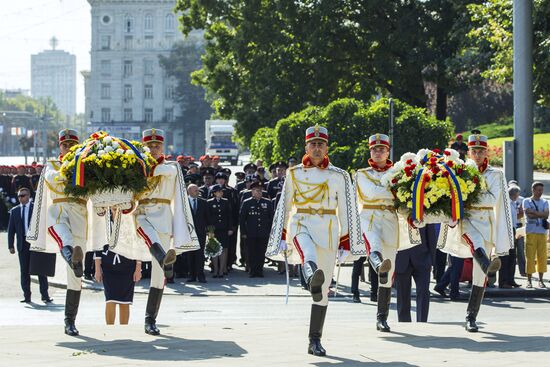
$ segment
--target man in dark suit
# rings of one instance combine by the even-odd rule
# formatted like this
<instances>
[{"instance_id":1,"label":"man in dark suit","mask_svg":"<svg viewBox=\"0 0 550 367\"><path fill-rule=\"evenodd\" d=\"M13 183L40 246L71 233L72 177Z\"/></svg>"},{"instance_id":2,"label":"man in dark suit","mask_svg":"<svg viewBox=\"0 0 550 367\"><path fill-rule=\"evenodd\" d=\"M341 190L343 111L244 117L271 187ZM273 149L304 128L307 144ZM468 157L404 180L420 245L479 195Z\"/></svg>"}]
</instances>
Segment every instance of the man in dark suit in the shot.
<instances>
[{"instance_id":1,"label":"man in dark suit","mask_svg":"<svg viewBox=\"0 0 550 367\"><path fill-rule=\"evenodd\" d=\"M411 278L414 278L416 286L416 300L417 322L427 322L429 309L429 303L430 293L429 289L430 279L430 273L434 254L437 242L437 236L438 232L436 224L429 224L422 228L418 229L421 239L421 243L413 247L404 249L397 252L395 263L395 281L397 293L397 300L398 322L411 322Z\"/></svg>"},{"instance_id":2,"label":"man in dark suit","mask_svg":"<svg viewBox=\"0 0 550 367\"><path fill-rule=\"evenodd\" d=\"M248 253L247 258L250 270L249 277L263 277L263 265L273 218L273 210L271 200L262 197L263 185L258 182L254 182L251 186L251 197L245 200L242 204L239 217L242 236L246 241Z\"/></svg>"},{"instance_id":3,"label":"man in dark suit","mask_svg":"<svg viewBox=\"0 0 550 367\"><path fill-rule=\"evenodd\" d=\"M199 250L189 252L189 268L190 276L187 282L193 282L197 280L202 283L206 283L204 271L204 252L207 229L208 216L207 215L207 202L200 195L198 185L190 184L187 189L195 228L198 238L200 246Z\"/></svg>"},{"instance_id":4,"label":"man in dark suit","mask_svg":"<svg viewBox=\"0 0 550 367\"><path fill-rule=\"evenodd\" d=\"M24 294L24 299L20 302L31 303L30 273L29 275L30 257L30 245L26 240L26 233L28 229L32 215L33 208L33 204L30 200L30 190L26 188L20 188L18 192L18 197L20 204L15 207L10 211L10 215L8 227L8 246L11 254L15 254L14 242L14 238L16 243L20 266L21 287ZM54 301L49 297L48 290L47 276L39 275L39 282L42 299L46 304Z\"/></svg>"}]
</instances>

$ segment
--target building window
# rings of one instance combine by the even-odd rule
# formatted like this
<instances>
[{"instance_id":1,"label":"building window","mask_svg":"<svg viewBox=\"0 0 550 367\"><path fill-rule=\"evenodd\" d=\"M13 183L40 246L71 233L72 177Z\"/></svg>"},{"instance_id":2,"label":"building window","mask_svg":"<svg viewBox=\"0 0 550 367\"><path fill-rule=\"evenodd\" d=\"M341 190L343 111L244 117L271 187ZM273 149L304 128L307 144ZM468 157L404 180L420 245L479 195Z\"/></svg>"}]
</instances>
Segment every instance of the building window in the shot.
<instances>
[{"instance_id":1,"label":"building window","mask_svg":"<svg viewBox=\"0 0 550 367\"><path fill-rule=\"evenodd\" d=\"M133 68L132 61L130 60L126 60L124 61L123 72L124 76L127 77L132 75Z\"/></svg>"},{"instance_id":2,"label":"building window","mask_svg":"<svg viewBox=\"0 0 550 367\"><path fill-rule=\"evenodd\" d=\"M166 122L172 122L174 121L174 117L173 108L169 108L165 109L165 118Z\"/></svg>"},{"instance_id":3,"label":"building window","mask_svg":"<svg viewBox=\"0 0 550 367\"><path fill-rule=\"evenodd\" d=\"M144 73L147 75L152 75L154 71L154 64L153 60L147 59L145 60L144 61Z\"/></svg>"},{"instance_id":4,"label":"building window","mask_svg":"<svg viewBox=\"0 0 550 367\"><path fill-rule=\"evenodd\" d=\"M146 14L144 20L144 30L147 31L153 31L153 18L151 14Z\"/></svg>"},{"instance_id":5,"label":"building window","mask_svg":"<svg viewBox=\"0 0 550 367\"><path fill-rule=\"evenodd\" d=\"M103 15L101 19L103 24L107 24L111 23L111 17L108 15Z\"/></svg>"},{"instance_id":6,"label":"building window","mask_svg":"<svg viewBox=\"0 0 550 367\"><path fill-rule=\"evenodd\" d=\"M103 75L110 75L111 73L111 60L101 60L101 65L100 63L101 73Z\"/></svg>"},{"instance_id":7,"label":"building window","mask_svg":"<svg viewBox=\"0 0 550 367\"><path fill-rule=\"evenodd\" d=\"M126 33L130 33L133 32L133 20L131 16L127 15L125 17L124 29Z\"/></svg>"},{"instance_id":8,"label":"building window","mask_svg":"<svg viewBox=\"0 0 550 367\"><path fill-rule=\"evenodd\" d=\"M147 49L152 49L153 47L153 40L154 40L153 36L145 36L144 39L144 47Z\"/></svg>"},{"instance_id":9,"label":"building window","mask_svg":"<svg viewBox=\"0 0 550 367\"><path fill-rule=\"evenodd\" d=\"M101 111L101 121L104 122L109 122L111 121L110 108L102 108Z\"/></svg>"},{"instance_id":10,"label":"building window","mask_svg":"<svg viewBox=\"0 0 550 367\"><path fill-rule=\"evenodd\" d=\"M133 119L132 109L124 109L124 118L125 122L129 122L134 120Z\"/></svg>"},{"instance_id":11,"label":"building window","mask_svg":"<svg viewBox=\"0 0 550 367\"><path fill-rule=\"evenodd\" d=\"M132 50L133 48L133 36L125 36L124 42L124 46L125 50Z\"/></svg>"},{"instance_id":12,"label":"building window","mask_svg":"<svg viewBox=\"0 0 550 367\"><path fill-rule=\"evenodd\" d=\"M132 85L128 84L127 84L125 85L124 86L124 101L126 102L132 99Z\"/></svg>"},{"instance_id":13,"label":"building window","mask_svg":"<svg viewBox=\"0 0 550 367\"><path fill-rule=\"evenodd\" d=\"M152 99L153 97L153 85L147 84L144 88L144 98L147 99Z\"/></svg>"},{"instance_id":14,"label":"building window","mask_svg":"<svg viewBox=\"0 0 550 367\"><path fill-rule=\"evenodd\" d=\"M101 43L100 48L103 50L110 50L111 48L111 36L107 35L102 35L100 39Z\"/></svg>"},{"instance_id":15,"label":"building window","mask_svg":"<svg viewBox=\"0 0 550 367\"><path fill-rule=\"evenodd\" d=\"M154 122L153 121L153 109L145 109L144 112L144 121L150 123Z\"/></svg>"},{"instance_id":16,"label":"building window","mask_svg":"<svg viewBox=\"0 0 550 367\"><path fill-rule=\"evenodd\" d=\"M174 27L174 14L167 14L165 18L165 30L168 31L173 31Z\"/></svg>"},{"instance_id":17,"label":"building window","mask_svg":"<svg viewBox=\"0 0 550 367\"><path fill-rule=\"evenodd\" d=\"M167 85L165 89L165 99L170 100L172 100L174 97L174 86L170 85Z\"/></svg>"},{"instance_id":18,"label":"building window","mask_svg":"<svg viewBox=\"0 0 550 367\"><path fill-rule=\"evenodd\" d=\"M167 49L171 49L173 47L175 40L174 36L166 36L165 39L165 48Z\"/></svg>"},{"instance_id":19,"label":"building window","mask_svg":"<svg viewBox=\"0 0 550 367\"><path fill-rule=\"evenodd\" d=\"M101 98L104 99L110 99L110 84L101 84Z\"/></svg>"}]
</instances>

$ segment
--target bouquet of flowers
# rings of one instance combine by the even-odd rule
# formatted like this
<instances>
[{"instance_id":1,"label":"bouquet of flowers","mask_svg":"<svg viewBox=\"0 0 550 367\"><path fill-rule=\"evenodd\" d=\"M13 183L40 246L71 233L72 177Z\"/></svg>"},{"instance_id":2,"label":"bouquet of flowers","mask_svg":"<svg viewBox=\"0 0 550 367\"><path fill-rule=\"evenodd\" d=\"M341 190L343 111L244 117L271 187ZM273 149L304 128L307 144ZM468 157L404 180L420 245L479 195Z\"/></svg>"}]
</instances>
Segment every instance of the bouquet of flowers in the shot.
<instances>
[{"instance_id":1,"label":"bouquet of flowers","mask_svg":"<svg viewBox=\"0 0 550 367\"><path fill-rule=\"evenodd\" d=\"M106 133L101 131L93 134L85 141L72 147L70 151L63 157L60 171L61 175L67 182L64 189L66 194L75 197L90 198L96 207L107 207L130 203L134 194L139 194L147 188L147 179L150 169L156 162L149 152L148 148L136 141L130 141L110 136Z\"/></svg>"},{"instance_id":2,"label":"bouquet of flowers","mask_svg":"<svg viewBox=\"0 0 550 367\"><path fill-rule=\"evenodd\" d=\"M222 247L220 243L215 237L214 233L215 231L215 227L213 226L208 226L207 229L207 233L208 239L205 245L204 255L207 257L213 258L218 256L221 255L222 251L223 251Z\"/></svg>"},{"instance_id":3,"label":"bouquet of flowers","mask_svg":"<svg viewBox=\"0 0 550 367\"><path fill-rule=\"evenodd\" d=\"M417 226L427 222L455 222L465 217L464 208L476 203L481 192L486 189L486 183L473 161L464 162L459 157L459 153L452 149L446 149L441 155L438 149L431 150L423 149L416 153L405 153L397 163L387 171L386 175L382 179L382 183L390 186L395 198L395 205L399 213L406 215L412 219L413 223Z\"/></svg>"}]
</instances>

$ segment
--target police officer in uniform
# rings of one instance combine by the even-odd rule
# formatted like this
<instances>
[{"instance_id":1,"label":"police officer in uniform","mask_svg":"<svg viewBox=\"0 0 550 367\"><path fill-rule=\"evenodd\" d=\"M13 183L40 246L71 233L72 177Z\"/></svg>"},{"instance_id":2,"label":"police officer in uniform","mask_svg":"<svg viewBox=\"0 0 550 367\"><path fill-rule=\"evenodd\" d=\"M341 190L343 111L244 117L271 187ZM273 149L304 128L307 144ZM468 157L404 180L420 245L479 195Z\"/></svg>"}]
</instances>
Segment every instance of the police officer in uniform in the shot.
<instances>
[{"instance_id":1,"label":"police officer in uniform","mask_svg":"<svg viewBox=\"0 0 550 367\"><path fill-rule=\"evenodd\" d=\"M212 225L215 229L214 233L215 237L220 243L223 249L222 254L216 258L212 259L214 268L214 278L221 278L225 275L227 275L227 264L230 242L230 237L233 233L233 222L231 202L227 199L223 197L223 187L217 183L210 190L213 195L213 197L207 201L208 225Z\"/></svg>"},{"instance_id":2,"label":"police officer in uniform","mask_svg":"<svg viewBox=\"0 0 550 367\"><path fill-rule=\"evenodd\" d=\"M215 173L216 175L215 170L209 167L207 167L202 170L201 169L202 178L204 183L203 185L199 187L200 194L203 199L207 200L209 197L210 192L210 188L215 184L214 179Z\"/></svg>"},{"instance_id":3,"label":"police officer in uniform","mask_svg":"<svg viewBox=\"0 0 550 367\"><path fill-rule=\"evenodd\" d=\"M284 180L288 166L285 162L282 161L274 163L275 169L275 174L274 178L269 181L267 185L267 190L268 197L272 199L276 197L277 193L281 190L284 183Z\"/></svg>"},{"instance_id":4,"label":"police officer in uniform","mask_svg":"<svg viewBox=\"0 0 550 367\"><path fill-rule=\"evenodd\" d=\"M273 217L273 210L271 200L262 197L262 185L258 182L254 182L251 186L252 197L245 200L242 205L239 218L242 237L246 240L247 248L247 258L249 265L251 278L258 277L263 277L263 265Z\"/></svg>"}]
</instances>

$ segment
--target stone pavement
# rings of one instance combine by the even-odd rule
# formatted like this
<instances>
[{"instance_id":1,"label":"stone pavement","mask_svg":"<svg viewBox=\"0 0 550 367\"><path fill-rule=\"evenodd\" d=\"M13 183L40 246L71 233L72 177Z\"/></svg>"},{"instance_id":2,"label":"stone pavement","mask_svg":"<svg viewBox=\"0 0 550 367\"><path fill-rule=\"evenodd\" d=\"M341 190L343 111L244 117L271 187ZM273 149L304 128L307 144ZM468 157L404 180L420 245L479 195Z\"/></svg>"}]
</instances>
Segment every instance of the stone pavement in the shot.
<instances>
[{"instance_id":1,"label":"stone pavement","mask_svg":"<svg viewBox=\"0 0 550 367\"><path fill-rule=\"evenodd\" d=\"M351 323L342 324L328 318L322 342L328 353L328 357L315 357L307 354L307 327L305 322L280 324L257 322L222 322L217 324L163 327L163 335L157 337L145 335L141 326L89 326L85 328L85 335L70 337L60 333L57 326L52 338L52 327L44 326L4 327L0 339L3 359L7 365L28 366L142 366L158 365L185 366L343 366L464 366L470 363L479 366L516 366L530 364L545 366L550 356L549 322L518 322L510 321L495 323L477 333L466 333L458 322L412 323L401 323L390 333L384 334L374 331L373 325L359 329Z\"/></svg>"}]
</instances>

